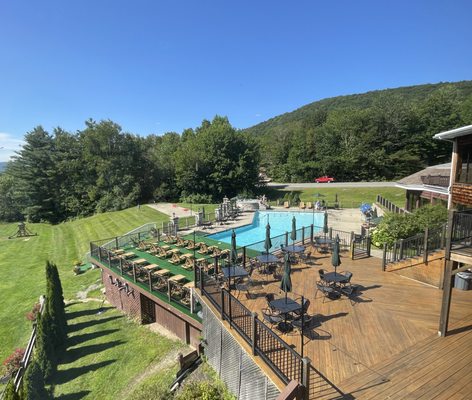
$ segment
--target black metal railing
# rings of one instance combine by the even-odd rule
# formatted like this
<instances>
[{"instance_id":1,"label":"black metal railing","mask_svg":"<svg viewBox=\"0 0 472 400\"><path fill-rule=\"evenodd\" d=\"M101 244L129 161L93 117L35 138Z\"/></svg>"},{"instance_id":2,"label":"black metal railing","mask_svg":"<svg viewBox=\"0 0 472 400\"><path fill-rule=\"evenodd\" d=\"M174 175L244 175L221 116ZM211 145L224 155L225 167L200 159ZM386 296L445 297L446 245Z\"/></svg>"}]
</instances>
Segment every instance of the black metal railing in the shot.
<instances>
[{"instance_id":1,"label":"black metal railing","mask_svg":"<svg viewBox=\"0 0 472 400\"><path fill-rule=\"evenodd\" d=\"M253 313L227 290L219 286L215 278L209 275L200 269L198 273L197 283L202 293L216 309L220 314L222 320L227 320L232 328L234 328L248 344L252 347L254 355L260 356L278 377L287 384L292 380L296 380L302 384L307 384L309 371L307 359L304 359L277 334L257 318L257 314Z\"/></svg>"},{"instance_id":2,"label":"black metal railing","mask_svg":"<svg viewBox=\"0 0 472 400\"><path fill-rule=\"evenodd\" d=\"M468 211L457 212L453 212L452 223L451 242L460 242L468 239L472 237L472 210L466 210Z\"/></svg>"}]
</instances>

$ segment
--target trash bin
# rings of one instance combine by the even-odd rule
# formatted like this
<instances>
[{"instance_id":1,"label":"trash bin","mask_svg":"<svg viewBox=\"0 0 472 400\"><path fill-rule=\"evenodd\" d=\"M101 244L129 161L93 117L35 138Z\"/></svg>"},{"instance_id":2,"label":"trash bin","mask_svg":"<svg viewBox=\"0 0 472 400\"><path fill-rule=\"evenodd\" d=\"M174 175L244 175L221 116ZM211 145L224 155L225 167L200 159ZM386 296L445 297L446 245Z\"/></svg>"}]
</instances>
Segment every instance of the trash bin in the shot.
<instances>
[{"instance_id":1,"label":"trash bin","mask_svg":"<svg viewBox=\"0 0 472 400\"><path fill-rule=\"evenodd\" d=\"M472 288L472 272L458 272L455 277L455 280L454 284L455 288L463 290L471 290Z\"/></svg>"}]
</instances>

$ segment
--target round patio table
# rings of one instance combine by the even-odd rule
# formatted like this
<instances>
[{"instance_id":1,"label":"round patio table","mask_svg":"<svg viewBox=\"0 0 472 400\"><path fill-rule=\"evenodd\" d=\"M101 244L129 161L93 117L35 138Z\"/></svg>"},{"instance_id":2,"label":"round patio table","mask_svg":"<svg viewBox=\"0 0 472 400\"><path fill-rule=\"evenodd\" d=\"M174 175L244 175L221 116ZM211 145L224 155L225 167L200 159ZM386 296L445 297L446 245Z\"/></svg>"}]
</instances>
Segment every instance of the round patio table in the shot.
<instances>
[{"instance_id":1,"label":"round patio table","mask_svg":"<svg viewBox=\"0 0 472 400\"><path fill-rule=\"evenodd\" d=\"M288 246L284 246L282 250L287 252L294 253L299 253L304 252L305 248L304 246L294 245L290 245Z\"/></svg>"}]
</instances>

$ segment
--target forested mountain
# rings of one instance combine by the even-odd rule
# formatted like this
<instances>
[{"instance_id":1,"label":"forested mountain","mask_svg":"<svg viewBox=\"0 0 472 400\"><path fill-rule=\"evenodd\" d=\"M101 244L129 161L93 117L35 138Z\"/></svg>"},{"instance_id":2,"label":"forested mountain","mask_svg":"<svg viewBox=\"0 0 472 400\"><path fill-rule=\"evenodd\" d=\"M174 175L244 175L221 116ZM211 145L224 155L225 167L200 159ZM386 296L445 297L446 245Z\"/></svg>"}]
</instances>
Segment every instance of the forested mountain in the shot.
<instances>
[{"instance_id":1,"label":"forested mountain","mask_svg":"<svg viewBox=\"0 0 472 400\"><path fill-rule=\"evenodd\" d=\"M292 112L286 113L243 131L260 139L262 163L270 177L279 181L309 181L317 176L327 174L344 181L397 179L412 173L426 166L443 162L450 157L450 144L433 140L431 136L441 131L472 123L472 80L453 83L441 83L398 88L324 99L304 106Z\"/></svg>"}]
</instances>

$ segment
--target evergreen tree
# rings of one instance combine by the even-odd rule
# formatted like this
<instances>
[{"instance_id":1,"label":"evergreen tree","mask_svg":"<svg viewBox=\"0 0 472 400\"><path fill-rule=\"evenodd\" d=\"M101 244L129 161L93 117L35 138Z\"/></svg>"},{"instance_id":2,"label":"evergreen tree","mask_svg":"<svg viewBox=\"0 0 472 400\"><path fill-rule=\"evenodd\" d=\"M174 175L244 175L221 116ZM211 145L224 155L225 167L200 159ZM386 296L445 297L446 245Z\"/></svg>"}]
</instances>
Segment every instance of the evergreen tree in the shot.
<instances>
[{"instance_id":1,"label":"evergreen tree","mask_svg":"<svg viewBox=\"0 0 472 400\"><path fill-rule=\"evenodd\" d=\"M7 385L6 389L5 390L3 399L6 400L20 400L20 397L18 393L17 394L14 388L13 380L10 380Z\"/></svg>"},{"instance_id":2,"label":"evergreen tree","mask_svg":"<svg viewBox=\"0 0 472 400\"><path fill-rule=\"evenodd\" d=\"M53 329L53 336L54 344L59 347L64 346L67 336L67 322L64 305L63 291L58 271L57 266L47 260L46 267L46 309L51 317Z\"/></svg>"},{"instance_id":3,"label":"evergreen tree","mask_svg":"<svg viewBox=\"0 0 472 400\"><path fill-rule=\"evenodd\" d=\"M43 373L41 368L37 362L33 361L28 367L25 373L23 384L23 400L44 400L52 398L45 387L45 381Z\"/></svg>"},{"instance_id":4,"label":"evergreen tree","mask_svg":"<svg viewBox=\"0 0 472 400\"><path fill-rule=\"evenodd\" d=\"M38 326L36 342L36 348L35 355L36 361L40 368L43 376L45 380L49 380L54 372L55 371L56 363L55 348L52 340L54 331L52 320L46 307L42 314L38 314Z\"/></svg>"}]
</instances>

